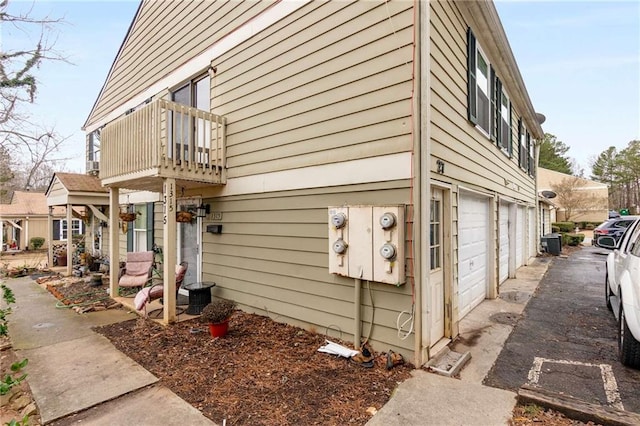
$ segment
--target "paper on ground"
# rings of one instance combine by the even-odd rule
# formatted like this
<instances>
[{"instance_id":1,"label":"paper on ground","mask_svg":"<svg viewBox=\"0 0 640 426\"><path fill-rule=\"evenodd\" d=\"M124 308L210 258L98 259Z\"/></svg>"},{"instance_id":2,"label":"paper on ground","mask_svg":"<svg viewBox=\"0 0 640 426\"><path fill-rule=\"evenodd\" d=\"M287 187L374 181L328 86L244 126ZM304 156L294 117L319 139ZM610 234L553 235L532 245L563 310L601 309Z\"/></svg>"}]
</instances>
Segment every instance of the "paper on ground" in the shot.
<instances>
[{"instance_id":1,"label":"paper on ground","mask_svg":"<svg viewBox=\"0 0 640 426\"><path fill-rule=\"evenodd\" d=\"M322 352L340 356L347 358L349 358L359 353L358 351L350 349L346 347L330 341L326 340L326 345L322 346L317 351Z\"/></svg>"}]
</instances>

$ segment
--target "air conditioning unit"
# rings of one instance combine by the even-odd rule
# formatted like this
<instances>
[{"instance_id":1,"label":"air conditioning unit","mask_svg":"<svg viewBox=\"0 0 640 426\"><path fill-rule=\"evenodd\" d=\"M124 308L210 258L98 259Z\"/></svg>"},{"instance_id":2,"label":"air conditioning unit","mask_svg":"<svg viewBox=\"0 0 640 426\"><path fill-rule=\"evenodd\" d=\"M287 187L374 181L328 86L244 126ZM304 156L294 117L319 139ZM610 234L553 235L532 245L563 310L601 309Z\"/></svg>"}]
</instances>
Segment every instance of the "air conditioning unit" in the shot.
<instances>
[{"instance_id":1,"label":"air conditioning unit","mask_svg":"<svg viewBox=\"0 0 640 426\"><path fill-rule=\"evenodd\" d=\"M87 161L86 167L86 171L88 172L95 171L99 171L99 167L100 163L99 161Z\"/></svg>"}]
</instances>

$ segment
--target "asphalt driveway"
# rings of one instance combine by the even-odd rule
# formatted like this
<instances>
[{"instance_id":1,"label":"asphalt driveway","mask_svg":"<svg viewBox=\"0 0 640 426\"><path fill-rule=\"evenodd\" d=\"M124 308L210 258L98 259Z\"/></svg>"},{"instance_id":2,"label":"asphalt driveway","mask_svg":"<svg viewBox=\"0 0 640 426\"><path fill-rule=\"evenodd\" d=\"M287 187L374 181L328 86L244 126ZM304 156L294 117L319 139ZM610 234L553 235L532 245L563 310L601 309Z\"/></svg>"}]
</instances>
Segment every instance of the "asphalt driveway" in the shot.
<instances>
[{"instance_id":1,"label":"asphalt driveway","mask_svg":"<svg viewBox=\"0 0 640 426\"><path fill-rule=\"evenodd\" d=\"M606 308L604 300L605 258L608 251L587 245L567 258L556 257L506 343L496 362L484 381L486 385L517 391L523 384L536 385L550 391L569 395L584 401L633 412L640 413L640 371L627 368L621 365L617 359L616 323L613 314Z\"/></svg>"}]
</instances>

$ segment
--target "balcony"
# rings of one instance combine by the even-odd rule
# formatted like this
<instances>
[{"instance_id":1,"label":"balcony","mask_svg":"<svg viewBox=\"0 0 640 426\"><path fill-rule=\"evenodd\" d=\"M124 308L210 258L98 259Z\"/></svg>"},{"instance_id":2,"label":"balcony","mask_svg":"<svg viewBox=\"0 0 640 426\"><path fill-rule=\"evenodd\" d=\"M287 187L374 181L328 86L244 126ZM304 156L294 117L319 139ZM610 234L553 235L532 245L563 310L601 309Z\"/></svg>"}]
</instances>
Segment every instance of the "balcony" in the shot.
<instances>
[{"instance_id":1,"label":"balcony","mask_svg":"<svg viewBox=\"0 0 640 426\"><path fill-rule=\"evenodd\" d=\"M101 132L101 159L99 175L103 185L136 190L162 191L163 178L175 178L178 186L189 188L213 185L222 185L226 183L226 121L224 117L162 99L158 99L137 110L106 125Z\"/></svg>"}]
</instances>

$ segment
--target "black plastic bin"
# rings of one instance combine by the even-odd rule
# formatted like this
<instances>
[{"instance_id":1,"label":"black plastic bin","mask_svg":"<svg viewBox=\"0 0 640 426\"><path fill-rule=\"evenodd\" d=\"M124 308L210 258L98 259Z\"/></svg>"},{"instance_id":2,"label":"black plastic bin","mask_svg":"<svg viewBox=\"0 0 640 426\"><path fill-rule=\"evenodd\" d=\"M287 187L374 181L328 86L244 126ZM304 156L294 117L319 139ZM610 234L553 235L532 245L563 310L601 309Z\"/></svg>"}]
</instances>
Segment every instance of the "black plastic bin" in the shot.
<instances>
[{"instance_id":1,"label":"black plastic bin","mask_svg":"<svg viewBox=\"0 0 640 426\"><path fill-rule=\"evenodd\" d=\"M558 233L551 233L544 235L541 239L541 244L544 251L553 255L560 255L562 246L562 235Z\"/></svg>"}]
</instances>

